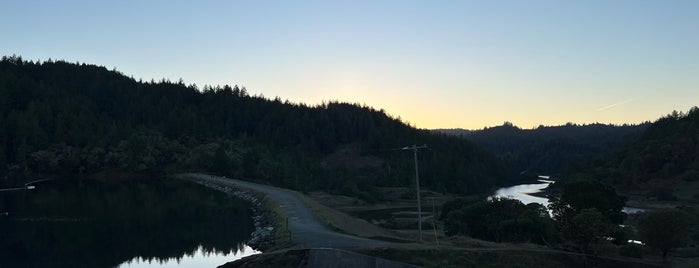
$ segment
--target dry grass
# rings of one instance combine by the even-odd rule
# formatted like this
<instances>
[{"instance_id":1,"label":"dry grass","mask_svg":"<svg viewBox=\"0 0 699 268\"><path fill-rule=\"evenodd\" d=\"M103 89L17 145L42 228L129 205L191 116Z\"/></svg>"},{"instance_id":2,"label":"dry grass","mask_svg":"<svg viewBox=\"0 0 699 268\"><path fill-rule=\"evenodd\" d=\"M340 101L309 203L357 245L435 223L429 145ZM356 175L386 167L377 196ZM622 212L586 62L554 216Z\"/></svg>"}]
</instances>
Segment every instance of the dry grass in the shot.
<instances>
[{"instance_id":1,"label":"dry grass","mask_svg":"<svg viewBox=\"0 0 699 268\"><path fill-rule=\"evenodd\" d=\"M385 229L381 228L361 219L355 218L343 212L330 208L303 194L295 192L311 209L316 216L323 222L334 229L342 232L362 237L373 238L384 238L400 240L403 239L395 233Z\"/></svg>"},{"instance_id":2,"label":"dry grass","mask_svg":"<svg viewBox=\"0 0 699 268\"><path fill-rule=\"evenodd\" d=\"M284 214L280 208L279 204L272 198L271 198L266 195L260 195L264 197L262 201L266 211L268 211L275 228L271 236L270 247L263 250L267 251L278 250L288 248L294 246L294 240L293 235L290 230Z\"/></svg>"}]
</instances>

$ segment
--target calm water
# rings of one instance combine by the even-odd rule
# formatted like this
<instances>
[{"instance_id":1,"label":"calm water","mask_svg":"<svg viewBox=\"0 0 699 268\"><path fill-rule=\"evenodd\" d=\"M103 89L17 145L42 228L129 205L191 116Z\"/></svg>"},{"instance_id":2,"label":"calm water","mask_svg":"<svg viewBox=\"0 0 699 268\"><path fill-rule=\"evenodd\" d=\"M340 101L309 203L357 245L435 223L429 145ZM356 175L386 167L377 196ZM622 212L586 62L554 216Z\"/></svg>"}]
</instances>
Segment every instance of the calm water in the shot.
<instances>
[{"instance_id":1,"label":"calm water","mask_svg":"<svg viewBox=\"0 0 699 268\"><path fill-rule=\"evenodd\" d=\"M0 192L0 266L5 267L214 267L245 256L258 253L244 244L253 230L250 204L196 184L174 180L144 180L124 182L109 182L65 180L39 183L34 191Z\"/></svg>"},{"instance_id":2,"label":"calm water","mask_svg":"<svg viewBox=\"0 0 699 268\"><path fill-rule=\"evenodd\" d=\"M540 197L531 195L532 194L540 192L555 181L548 180L548 176L540 176L539 183L529 184L522 184L508 187L504 187L499 189L494 192L493 197L505 197L519 200L525 204L534 203L538 203L548 207L549 203L549 199L544 197ZM623 212L631 214L632 213L637 213L645 211L645 209L638 208L632 207L624 207Z\"/></svg>"},{"instance_id":3,"label":"calm water","mask_svg":"<svg viewBox=\"0 0 699 268\"><path fill-rule=\"evenodd\" d=\"M121 264L118 268L141 268L164 267L192 268L207 267L216 267L225 263L258 253L261 253L253 249L244 244L242 248L237 251L235 249L228 252L207 252L203 247L199 247L193 254L186 254L178 258L171 258L164 260L141 258L143 257L137 257Z\"/></svg>"},{"instance_id":4,"label":"calm water","mask_svg":"<svg viewBox=\"0 0 699 268\"><path fill-rule=\"evenodd\" d=\"M508 187L504 187L499 189L494 193L493 197L503 197L515 199L519 200L525 204L534 203L538 203L543 205L547 207L549 203L549 199L544 197L539 197L531 195L532 194L539 192L546 188L550 185L551 181L544 180L540 180L540 183L530 184L522 184Z\"/></svg>"}]
</instances>

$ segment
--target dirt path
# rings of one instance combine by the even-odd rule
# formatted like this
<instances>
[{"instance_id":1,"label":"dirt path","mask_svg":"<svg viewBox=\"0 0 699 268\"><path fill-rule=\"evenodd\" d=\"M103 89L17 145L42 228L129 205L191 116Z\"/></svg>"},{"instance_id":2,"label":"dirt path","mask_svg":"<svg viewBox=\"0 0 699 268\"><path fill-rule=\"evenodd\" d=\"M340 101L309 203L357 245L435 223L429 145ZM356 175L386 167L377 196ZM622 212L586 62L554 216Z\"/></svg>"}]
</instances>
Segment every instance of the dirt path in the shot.
<instances>
[{"instance_id":1,"label":"dirt path","mask_svg":"<svg viewBox=\"0 0 699 268\"><path fill-rule=\"evenodd\" d=\"M370 248L374 247L387 246L389 242L368 239L335 232L327 227L314 215L309 207L298 197L291 191L275 187L237 180L208 175L202 174L185 174L188 178L205 181L238 188L249 189L264 193L276 200L288 219L289 228L293 235L296 244L295 248L330 248L351 249Z\"/></svg>"}]
</instances>

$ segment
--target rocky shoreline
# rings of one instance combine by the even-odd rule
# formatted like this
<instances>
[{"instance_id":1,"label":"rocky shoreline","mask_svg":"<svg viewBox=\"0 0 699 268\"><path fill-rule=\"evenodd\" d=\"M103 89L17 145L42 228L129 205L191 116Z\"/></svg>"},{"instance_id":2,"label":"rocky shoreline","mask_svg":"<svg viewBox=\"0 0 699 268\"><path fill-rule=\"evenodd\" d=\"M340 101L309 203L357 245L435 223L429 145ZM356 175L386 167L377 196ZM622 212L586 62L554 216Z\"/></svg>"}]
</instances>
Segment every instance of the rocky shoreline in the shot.
<instances>
[{"instance_id":1,"label":"rocky shoreline","mask_svg":"<svg viewBox=\"0 0 699 268\"><path fill-rule=\"evenodd\" d=\"M275 225L270 214L271 213L268 208L263 196L260 194L245 190L203 181L193 180L195 182L206 187L222 192L249 202L252 204L253 220L255 230L251 234L251 238L246 244L254 249L262 251L271 247L273 242L270 239L275 229Z\"/></svg>"}]
</instances>

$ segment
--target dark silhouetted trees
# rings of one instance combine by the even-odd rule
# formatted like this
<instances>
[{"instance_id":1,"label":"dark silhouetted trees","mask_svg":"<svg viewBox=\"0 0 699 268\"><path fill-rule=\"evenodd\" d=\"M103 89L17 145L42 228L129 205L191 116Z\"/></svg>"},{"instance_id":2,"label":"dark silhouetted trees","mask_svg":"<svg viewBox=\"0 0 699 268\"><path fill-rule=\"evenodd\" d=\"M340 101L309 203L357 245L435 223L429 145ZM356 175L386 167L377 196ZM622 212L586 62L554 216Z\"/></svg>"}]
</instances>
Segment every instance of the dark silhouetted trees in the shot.
<instances>
[{"instance_id":1,"label":"dark silhouetted trees","mask_svg":"<svg viewBox=\"0 0 699 268\"><path fill-rule=\"evenodd\" d=\"M619 224L624 223L625 215L622 211L626 202L626 198L618 195L615 189L609 185L598 181L589 180L585 181L577 181L564 183L560 197L552 198L550 206L555 219L566 219L578 214L583 210L593 208L600 212L610 223Z\"/></svg>"},{"instance_id":2,"label":"dark silhouetted trees","mask_svg":"<svg viewBox=\"0 0 699 268\"><path fill-rule=\"evenodd\" d=\"M445 223L445 235L465 235L480 239L498 242L529 242L543 244L556 241L556 228L545 207L536 203L525 205L518 200L503 198L493 198L491 199L479 199L475 200L461 199L445 204L442 211L442 217Z\"/></svg>"},{"instance_id":3,"label":"dark silhouetted trees","mask_svg":"<svg viewBox=\"0 0 699 268\"><path fill-rule=\"evenodd\" d=\"M621 188L639 190L648 197L658 200L675 200L679 198L673 194L675 189L687 188L696 189L696 187L688 186L693 182L699 180L699 108L695 107L686 112L674 112L654 122L647 129L638 140L630 144L618 152L607 157L579 165L567 173L562 179L566 180L597 179ZM699 191L694 190L691 195L684 195L682 201L697 202L699 198Z\"/></svg>"},{"instance_id":4,"label":"dark silhouetted trees","mask_svg":"<svg viewBox=\"0 0 699 268\"><path fill-rule=\"evenodd\" d=\"M589 252L591 244L606 235L610 236L621 231L618 226L624 221L625 215L622 211L627 199L618 195L613 187L597 181L588 180L590 181L577 181L564 184L560 196L552 198L549 207L561 233L565 239L573 242L577 244L582 252Z\"/></svg>"},{"instance_id":5,"label":"dark silhouetted trees","mask_svg":"<svg viewBox=\"0 0 699 268\"><path fill-rule=\"evenodd\" d=\"M141 82L100 66L68 63L63 61L31 62L13 56L0 59L0 176L2 185L20 185L26 176L73 177L77 175L90 176L108 173L133 173L156 175L185 171L204 171L304 190L327 189L338 191L345 185L356 184L359 192L377 186L410 186L413 168L412 155L390 149L411 144L429 144L431 149L420 153L422 185L436 190L464 193L489 191L494 186L519 179L509 169L491 155L460 139L413 128L379 110L370 107L338 102L329 102L313 106L250 95L243 86L205 86L201 89L180 81ZM351 153L343 157L330 157L347 149Z\"/></svg>"},{"instance_id":6,"label":"dark silhouetted trees","mask_svg":"<svg viewBox=\"0 0 699 268\"><path fill-rule=\"evenodd\" d=\"M444 129L435 131L462 137L484 148L521 172L526 172L545 175L554 175L563 173L569 168L581 162L590 161L614 153L619 150L625 145L637 140L649 124L619 126L600 124L578 125L570 123L562 126L542 126L532 129L521 129L509 122L505 122L502 126L493 127L471 131L456 129Z\"/></svg>"},{"instance_id":7,"label":"dark silhouetted trees","mask_svg":"<svg viewBox=\"0 0 699 268\"><path fill-rule=\"evenodd\" d=\"M666 259L669 251L675 248L683 246L688 242L691 219L689 215L684 212L677 210L661 210L659 211L653 211L642 214L638 227L641 238L647 245L661 251L663 259Z\"/></svg>"}]
</instances>

